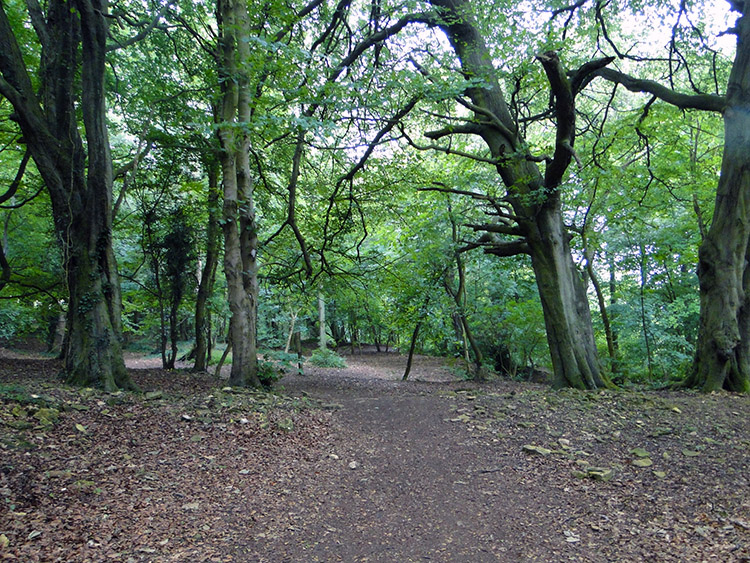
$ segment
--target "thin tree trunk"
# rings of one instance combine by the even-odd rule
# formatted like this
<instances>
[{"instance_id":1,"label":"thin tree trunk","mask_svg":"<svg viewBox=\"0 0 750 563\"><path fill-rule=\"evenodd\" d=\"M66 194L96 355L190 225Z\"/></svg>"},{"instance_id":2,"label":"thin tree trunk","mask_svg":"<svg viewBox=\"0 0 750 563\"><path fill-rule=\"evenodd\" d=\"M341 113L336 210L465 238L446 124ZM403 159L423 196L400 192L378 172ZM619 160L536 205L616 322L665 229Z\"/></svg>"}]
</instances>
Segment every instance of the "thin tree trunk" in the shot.
<instances>
[{"instance_id":1,"label":"thin tree trunk","mask_svg":"<svg viewBox=\"0 0 750 563\"><path fill-rule=\"evenodd\" d=\"M290 326L286 343L284 352L288 355L291 345L294 334L295 325L299 310L292 310L291 313Z\"/></svg>"},{"instance_id":2,"label":"thin tree trunk","mask_svg":"<svg viewBox=\"0 0 750 563\"><path fill-rule=\"evenodd\" d=\"M584 249L585 263L586 271L594 289L605 334L610 362L610 369L612 373L616 373L617 362L615 342L610 322L609 314L599 278L594 269L593 264L593 253L589 246L585 232L583 232L582 237Z\"/></svg>"},{"instance_id":3,"label":"thin tree trunk","mask_svg":"<svg viewBox=\"0 0 750 563\"><path fill-rule=\"evenodd\" d=\"M232 349L232 341L228 337L227 341L227 345L219 361L216 366L214 376L218 379L221 374L221 370L228 356Z\"/></svg>"},{"instance_id":4,"label":"thin tree trunk","mask_svg":"<svg viewBox=\"0 0 750 563\"><path fill-rule=\"evenodd\" d=\"M419 333L423 320L421 318L416 324L411 338L409 351L406 364L405 371L402 377L402 381L406 381L410 373Z\"/></svg>"},{"instance_id":5,"label":"thin tree trunk","mask_svg":"<svg viewBox=\"0 0 750 563\"><path fill-rule=\"evenodd\" d=\"M221 195L219 185L219 171L218 162L211 158L207 165L208 179L208 199L207 204L209 215L206 230L206 250L205 263L202 271L196 298L195 313L195 329L196 333L195 350L195 362L192 371L205 371L210 363L211 345L210 338L211 312L208 304L213 291L220 252L219 203Z\"/></svg>"},{"instance_id":6,"label":"thin tree trunk","mask_svg":"<svg viewBox=\"0 0 750 563\"><path fill-rule=\"evenodd\" d=\"M651 340L649 332L645 303L645 291L648 275L646 265L645 247L642 242L638 245L640 254L639 259L640 281L639 294L641 321L643 335L646 352L647 364L647 372L649 381L653 379L653 367L651 347Z\"/></svg>"},{"instance_id":7,"label":"thin tree trunk","mask_svg":"<svg viewBox=\"0 0 750 563\"><path fill-rule=\"evenodd\" d=\"M318 290L318 303L319 325L319 347L321 350L325 350L327 346L326 337L326 322L325 301L324 296L322 290Z\"/></svg>"}]
</instances>

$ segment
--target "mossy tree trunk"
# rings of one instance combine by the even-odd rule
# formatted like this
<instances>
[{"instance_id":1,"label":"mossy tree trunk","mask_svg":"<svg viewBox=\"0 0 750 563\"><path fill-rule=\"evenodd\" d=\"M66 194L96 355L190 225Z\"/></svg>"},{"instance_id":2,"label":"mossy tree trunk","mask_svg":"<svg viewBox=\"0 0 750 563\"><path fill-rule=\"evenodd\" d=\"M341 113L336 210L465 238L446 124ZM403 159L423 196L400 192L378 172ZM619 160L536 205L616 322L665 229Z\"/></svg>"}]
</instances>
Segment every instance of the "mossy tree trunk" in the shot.
<instances>
[{"instance_id":1,"label":"mossy tree trunk","mask_svg":"<svg viewBox=\"0 0 750 563\"><path fill-rule=\"evenodd\" d=\"M713 219L699 252L698 274L700 285L700 325L693 372L685 383L689 386L708 392L722 389L750 393L750 272L748 268L750 228L750 20L748 16L749 6L746 2L742 6L743 12L735 27L738 38L737 52L728 83L724 121L725 128L724 151Z\"/></svg>"},{"instance_id":2,"label":"mossy tree trunk","mask_svg":"<svg viewBox=\"0 0 750 563\"><path fill-rule=\"evenodd\" d=\"M103 0L50 0L44 14L32 11L30 19L41 46L38 90L34 88L19 45L6 15L7 4L0 11L0 92L14 107L14 116L50 195L56 232L62 246L68 293L67 332L64 345L65 373L69 383L99 387L109 390L135 388L124 365L121 347L122 332L120 286L112 244L112 167L107 129L104 81L108 30L107 2ZM79 117L83 120L84 142L78 126Z\"/></svg>"}]
</instances>

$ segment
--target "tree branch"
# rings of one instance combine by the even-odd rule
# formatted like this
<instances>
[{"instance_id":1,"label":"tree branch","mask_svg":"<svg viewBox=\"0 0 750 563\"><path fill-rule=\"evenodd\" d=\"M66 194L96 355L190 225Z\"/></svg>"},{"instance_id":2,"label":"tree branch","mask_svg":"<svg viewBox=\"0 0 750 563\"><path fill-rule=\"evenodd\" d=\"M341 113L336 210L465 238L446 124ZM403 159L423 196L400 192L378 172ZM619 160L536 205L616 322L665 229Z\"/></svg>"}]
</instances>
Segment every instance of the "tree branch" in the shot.
<instances>
[{"instance_id":1,"label":"tree branch","mask_svg":"<svg viewBox=\"0 0 750 563\"><path fill-rule=\"evenodd\" d=\"M32 24L43 49L47 49L49 46L49 36L48 29L43 12L37 0L26 0L27 9L29 13Z\"/></svg>"},{"instance_id":2,"label":"tree branch","mask_svg":"<svg viewBox=\"0 0 750 563\"><path fill-rule=\"evenodd\" d=\"M465 225L475 231L482 231L492 233L503 234L513 236L523 236L523 234L518 226L506 225L498 223L488 223L486 224L467 224Z\"/></svg>"},{"instance_id":3,"label":"tree branch","mask_svg":"<svg viewBox=\"0 0 750 563\"><path fill-rule=\"evenodd\" d=\"M565 70L557 54L551 51L537 56L545 71L555 100L555 112L557 120L556 129L556 144L553 158L547 165L545 171L545 187L550 188L556 188L560 184L574 154L573 146L575 139L575 109L574 94L570 83L567 78Z\"/></svg>"},{"instance_id":4,"label":"tree branch","mask_svg":"<svg viewBox=\"0 0 750 563\"><path fill-rule=\"evenodd\" d=\"M30 158L30 152L27 148L23 156L16 175L6 192L0 196L0 204L1 204L10 199L15 195L25 172L26 167Z\"/></svg>"},{"instance_id":5,"label":"tree branch","mask_svg":"<svg viewBox=\"0 0 750 563\"><path fill-rule=\"evenodd\" d=\"M162 7L156 15L146 27L139 33L129 39L122 42L115 38L114 40L117 44L111 44L107 46L106 51L110 52L128 47L144 39L157 25L159 21L164 15L168 9L172 7L172 2L168 2L162 6Z\"/></svg>"},{"instance_id":6,"label":"tree branch","mask_svg":"<svg viewBox=\"0 0 750 563\"><path fill-rule=\"evenodd\" d=\"M654 81L636 78L613 69L603 68L591 73L595 76L598 76L612 82L620 84L632 92L649 93L664 101L681 109L695 109L721 113L725 110L727 103L726 97L712 94L696 94L690 95L677 92Z\"/></svg>"},{"instance_id":7,"label":"tree branch","mask_svg":"<svg viewBox=\"0 0 750 563\"><path fill-rule=\"evenodd\" d=\"M479 124L475 124L458 125L450 125L442 129L433 131L425 132L424 136L433 140L437 140L449 135L460 134L466 134L481 135L482 128Z\"/></svg>"}]
</instances>

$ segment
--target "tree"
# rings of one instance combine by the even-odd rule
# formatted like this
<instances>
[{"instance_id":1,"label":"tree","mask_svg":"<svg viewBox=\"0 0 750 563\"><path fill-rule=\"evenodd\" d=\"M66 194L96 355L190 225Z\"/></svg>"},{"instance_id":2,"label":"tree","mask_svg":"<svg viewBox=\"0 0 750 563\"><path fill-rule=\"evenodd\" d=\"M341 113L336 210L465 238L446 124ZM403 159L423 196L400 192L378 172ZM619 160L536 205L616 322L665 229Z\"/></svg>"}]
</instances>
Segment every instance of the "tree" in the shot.
<instances>
[{"instance_id":1,"label":"tree","mask_svg":"<svg viewBox=\"0 0 750 563\"><path fill-rule=\"evenodd\" d=\"M470 110L473 116L461 125L451 124L442 129L429 132L425 135L435 142L461 134L479 136L490 150L490 159L476 159L494 165L507 189L506 196L499 201L474 192L466 195L487 201L493 206L497 222L475 226L476 230L485 232L476 245L497 256L509 256L525 253L531 256L544 313L548 340L557 387L567 386L592 389L612 385L600 367L585 288L571 256L568 233L562 217L561 185L574 155L575 127L575 97L588 74L612 60L608 59L593 61L577 70L571 80L556 53L549 52L537 57L544 69L550 84L554 101L552 112L557 122L554 155L545 159L532 155L510 112L488 50L471 14L469 3L463 0L431 0L439 14L438 25L446 34L459 60L466 81L465 94L457 97L459 103ZM521 240L501 241L496 235L508 235ZM546 160L546 167L543 174L536 163ZM438 145L434 148L450 153L452 148Z\"/></svg>"},{"instance_id":2,"label":"tree","mask_svg":"<svg viewBox=\"0 0 750 563\"><path fill-rule=\"evenodd\" d=\"M56 233L62 247L68 293L67 334L65 352L65 373L68 381L75 384L100 386L108 390L135 388L124 365L121 347L122 326L119 278L112 243L112 165L106 120L105 76L108 30L107 2L103 0L50 0L45 14L36 2L28 2L29 14L40 50L38 71L39 83L36 87L21 47L25 47L30 61L36 47L19 43L10 20L19 18L9 3L3 3L0 18L0 94L9 100L15 111L13 116L50 195Z\"/></svg>"},{"instance_id":3,"label":"tree","mask_svg":"<svg viewBox=\"0 0 750 563\"><path fill-rule=\"evenodd\" d=\"M749 7L744 3L733 3L732 8L740 13L737 23L730 31L737 36L737 50L728 80L725 96L701 92L696 86L697 93L685 94L651 80L639 79L612 69L600 69L595 74L607 80L623 85L630 91L646 93L683 110L695 109L722 113L724 118L724 151L712 222L700 247L698 269L700 288L700 322L694 365L685 385L711 391L723 388L740 392L750 392L750 308L746 307L750 278L748 255L750 231L750 179L744 171L750 164L750 138L746 133L750 124L750 94L746 86L750 80L750 30Z\"/></svg>"},{"instance_id":4,"label":"tree","mask_svg":"<svg viewBox=\"0 0 750 563\"><path fill-rule=\"evenodd\" d=\"M253 179L250 164L250 136L246 125L250 122L251 100L250 81L247 68L250 58L250 26L246 3L241 0L219 0L217 14L219 26L220 76L222 95L221 120L218 131L222 149L220 155L223 183L223 193L224 269L227 281L229 303L231 314L229 334L233 357L229 381L231 385L260 387L256 350L256 321L258 298L257 260L258 244L253 195Z\"/></svg>"}]
</instances>

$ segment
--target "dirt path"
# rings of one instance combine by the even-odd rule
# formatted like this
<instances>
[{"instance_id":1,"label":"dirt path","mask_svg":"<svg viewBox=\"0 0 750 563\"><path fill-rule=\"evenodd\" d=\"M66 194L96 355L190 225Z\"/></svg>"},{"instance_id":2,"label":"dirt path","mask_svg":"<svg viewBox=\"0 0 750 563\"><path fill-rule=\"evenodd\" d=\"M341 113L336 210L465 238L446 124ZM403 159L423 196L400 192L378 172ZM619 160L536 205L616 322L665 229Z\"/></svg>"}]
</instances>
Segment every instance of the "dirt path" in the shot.
<instances>
[{"instance_id":1,"label":"dirt path","mask_svg":"<svg viewBox=\"0 0 750 563\"><path fill-rule=\"evenodd\" d=\"M257 553L261 561L519 561L523 559L523 530L518 524L515 511L523 508L523 501L513 489L514 471L511 460L495 457L464 428L444 422L452 416L448 402L426 384L397 384L350 379L344 384L334 379L326 382L297 379L286 384L289 391L305 391L326 402L342 404L335 414L336 431L325 473L316 476L291 504L302 525L265 542ZM492 473L481 473L491 467Z\"/></svg>"}]
</instances>

